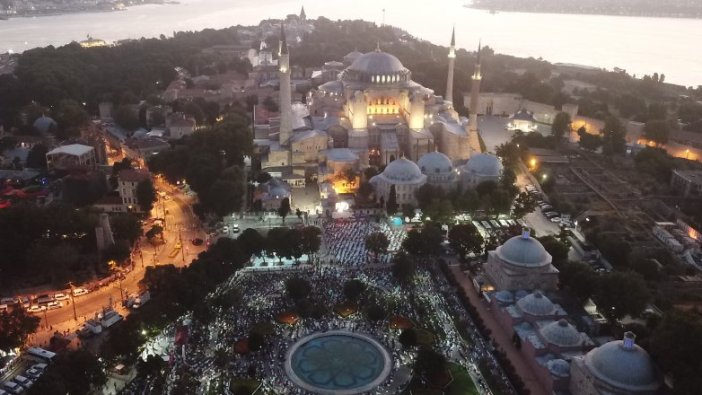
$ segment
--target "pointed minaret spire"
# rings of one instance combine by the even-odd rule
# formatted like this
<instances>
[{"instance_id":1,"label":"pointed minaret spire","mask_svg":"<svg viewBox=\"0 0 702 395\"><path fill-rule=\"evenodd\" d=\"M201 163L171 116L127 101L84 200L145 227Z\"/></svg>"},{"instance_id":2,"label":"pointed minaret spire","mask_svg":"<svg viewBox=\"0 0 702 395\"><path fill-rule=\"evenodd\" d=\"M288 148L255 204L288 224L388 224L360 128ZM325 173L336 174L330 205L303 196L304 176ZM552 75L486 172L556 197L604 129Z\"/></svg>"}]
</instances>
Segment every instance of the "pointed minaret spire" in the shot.
<instances>
[{"instance_id":1,"label":"pointed minaret spire","mask_svg":"<svg viewBox=\"0 0 702 395\"><path fill-rule=\"evenodd\" d=\"M448 67L447 84L445 100L450 103L453 103L453 94L454 78L455 56L456 58L455 49L455 25L452 32L452 33L448 56Z\"/></svg>"},{"instance_id":2,"label":"pointed minaret spire","mask_svg":"<svg viewBox=\"0 0 702 395\"><path fill-rule=\"evenodd\" d=\"M472 78L471 89L471 95L469 113L469 131L468 129L469 144L472 152L481 152L481 147L480 147L477 115L479 110L479 102L480 86L482 78L481 69L481 52L482 46L480 40L477 55L477 60Z\"/></svg>"},{"instance_id":3,"label":"pointed minaret spire","mask_svg":"<svg viewBox=\"0 0 702 395\"><path fill-rule=\"evenodd\" d=\"M284 25L285 24L281 23L280 38L279 37L280 42L279 55L288 54L288 46L285 32Z\"/></svg>"},{"instance_id":4,"label":"pointed minaret spire","mask_svg":"<svg viewBox=\"0 0 702 395\"><path fill-rule=\"evenodd\" d=\"M306 21L306 15L304 7L304 4L301 9L300 15L300 19L303 21Z\"/></svg>"},{"instance_id":5,"label":"pointed minaret spire","mask_svg":"<svg viewBox=\"0 0 702 395\"><path fill-rule=\"evenodd\" d=\"M375 51L376 52L381 52L380 44L380 40L378 38L377 43L377 45Z\"/></svg>"}]
</instances>

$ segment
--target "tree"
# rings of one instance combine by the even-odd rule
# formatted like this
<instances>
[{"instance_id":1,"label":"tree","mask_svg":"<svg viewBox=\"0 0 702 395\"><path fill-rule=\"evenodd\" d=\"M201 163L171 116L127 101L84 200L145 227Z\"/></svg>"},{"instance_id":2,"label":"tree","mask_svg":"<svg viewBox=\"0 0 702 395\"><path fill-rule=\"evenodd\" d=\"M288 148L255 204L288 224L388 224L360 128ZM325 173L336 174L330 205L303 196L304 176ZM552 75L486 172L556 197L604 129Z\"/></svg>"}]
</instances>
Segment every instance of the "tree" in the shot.
<instances>
[{"instance_id":1,"label":"tree","mask_svg":"<svg viewBox=\"0 0 702 395\"><path fill-rule=\"evenodd\" d=\"M568 257L569 250L569 246L563 243L553 236L549 235L538 238L538 239L546 250L552 257L554 265L558 263L567 261Z\"/></svg>"},{"instance_id":2,"label":"tree","mask_svg":"<svg viewBox=\"0 0 702 395\"><path fill-rule=\"evenodd\" d=\"M382 232L373 232L366 237L365 241L365 245L366 249L374 254L377 261L379 255L387 253L387 250L389 246L389 241L386 235Z\"/></svg>"},{"instance_id":3,"label":"tree","mask_svg":"<svg viewBox=\"0 0 702 395\"><path fill-rule=\"evenodd\" d=\"M570 130L571 119L569 114L564 112L559 112L555 117L551 127L551 135L555 137L557 140L561 140Z\"/></svg>"},{"instance_id":4,"label":"tree","mask_svg":"<svg viewBox=\"0 0 702 395\"><path fill-rule=\"evenodd\" d=\"M80 135L80 128L84 126L88 121L89 117L83 106L74 100L62 100L59 105L55 114L57 123L58 123L60 132L57 137L60 139L66 139Z\"/></svg>"},{"instance_id":5,"label":"tree","mask_svg":"<svg viewBox=\"0 0 702 395\"><path fill-rule=\"evenodd\" d=\"M611 319L620 319L627 315L637 317L645 308L651 296L644 280L638 273L632 272L610 272L600 276L597 288L593 297L603 315Z\"/></svg>"},{"instance_id":6,"label":"tree","mask_svg":"<svg viewBox=\"0 0 702 395\"><path fill-rule=\"evenodd\" d=\"M579 137L579 145L583 148L587 150L594 151L598 149L602 144L602 138L598 135L588 133L584 127L578 129L577 133Z\"/></svg>"},{"instance_id":7,"label":"tree","mask_svg":"<svg viewBox=\"0 0 702 395\"><path fill-rule=\"evenodd\" d=\"M209 190L203 197L203 202L208 209L215 213L218 217L223 217L241 209L244 192L244 187L242 183L232 181L225 179L217 179L211 186Z\"/></svg>"},{"instance_id":8,"label":"tree","mask_svg":"<svg viewBox=\"0 0 702 395\"><path fill-rule=\"evenodd\" d=\"M650 340L650 351L659 364L664 373L671 376L674 383L675 393L684 394L697 394L702 386L702 360L700 356L702 352L702 317L696 312L684 312L673 309L665 315L660 323L655 329Z\"/></svg>"},{"instance_id":9,"label":"tree","mask_svg":"<svg viewBox=\"0 0 702 395\"><path fill-rule=\"evenodd\" d=\"M418 353L414 365L414 371L419 377L423 377L430 381L434 380L440 375L445 373L446 369L446 359L444 355L439 353L434 350L427 347L422 347Z\"/></svg>"},{"instance_id":10,"label":"tree","mask_svg":"<svg viewBox=\"0 0 702 395\"><path fill-rule=\"evenodd\" d=\"M133 244L142 234L142 229L140 221L133 215L129 213L118 213L110 217L110 224L115 240L126 240Z\"/></svg>"},{"instance_id":11,"label":"tree","mask_svg":"<svg viewBox=\"0 0 702 395\"><path fill-rule=\"evenodd\" d=\"M417 333L415 329L409 328L404 330L399 334L398 340L403 347L407 348L416 346L418 343Z\"/></svg>"},{"instance_id":12,"label":"tree","mask_svg":"<svg viewBox=\"0 0 702 395\"><path fill-rule=\"evenodd\" d=\"M140 123L139 118L137 113L131 106L127 105L121 105L114 110L113 115L114 120L117 125L129 131L133 131L140 127Z\"/></svg>"},{"instance_id":13,"label":"tree","mask_svg":"<svg viewBox=\"0 0 702 395\"><path fill-rule=\"evenodd\" d=\"M252 331L249 333L248 340L248 344L249 350L254 351L258 351L263 347L264 343L264 336L260 333L256 331Z\"/></svg>"},{"instance_id":14,"label":"tree","mask_svg":"<svg viewBox=\"0 0 702 395\"><path fill-rule=\"evenodd\" d=\"M472 252L473 253L478 254L482 252L483 244L484 241L482 237L475 226L471 224L461 224L453 226L449 231L448 238L451 247L460 254L461 258Z\"/></svg>"},{"instance_id":15,"label":"tree","mask_svg":"<svg viewBox=\"0 0 702 395\"><path fill-rule=\"evenodd\" d=\"M278 210L278 214L282 219L284 224L286 216L291 212L290 202L289 198L285 197L287 198L282 199L281 204Z\"/></svg>"},{"instance_id":16,"label":"tree","mask_svg":"<svg viewBox=\"0 0 702 395\"><path fill-rule=\"evenodd\" d=\"M557 267L559 270L559 280L562 286L570 291L579 300L584 301L590 297L595 291L597 285L598 275L594 272L589 264L581 262L571 262L568 261L560 263Z\"/></svg>"},{"instance_id":17,"label":"tree","mask_svg":"<svg viewBox=\"0 0 702 395\"><path fill-rule=\"evenodd\" d=\"M526 192L521 192L515 199L512 211L514 217L520 219L532 212L536 209L537 205L536 199L533 195Z\"/></svg>"},{"instance_id":18,"label":"tree","mask_svg":"<svg viewBox=\"0 0 702 395\"><path fill-rule=\"evenodd\" d=\"M104 249L102 256L105 262L113 260L116 262L124 262L129 258L131 251L128 241L124 240L117 240L115 243L111 244Z\"/></svg>"},{"instance_id":19,"label":"tree","mask_svg":"<svg viewBox=\"0 0 702 395\"><path fill-rule=\"evenodd\" d=\"M252 228L247 228L239 235L238 239L241 246L243 250L248 256L255 255L260 256L265 247L265 238L256 230Z\"/></svg>"},{"instance_id":20,"label":"tree","mask_svg":"<svg viewBox=\"0 0 702 395\"><path fill-rule=\"evenodd\" d=\"M40 318L28 313L22 308L14 308L14 309L0 313L0 350L7 351L22 346L26 341L28 336L36 331L40 322Z\"/></svg>"},{"instance_id":21,"label":"tree","mask_svg":"<svg viewBox=\"0 0 702 395\"><path fill-rule=\"evenodd\" d=\"M626 130L618 118L613 116L610 116L605 119L604 129L601 130L601 139L604 155L620 154L624 153L626 149L626 142L625 138L626 134Z\"/></svg>"},{"instance_id":22,"label":"tree","mask_svg":"<svg viewBox=\"0 0 702 395\"><path fill-rule=\"evenodd\" d=\"M318 252L321 245L321 231L318 227L314 226L307 226L301 230L301 236L302 252L308 256L312 256Z\"/></svg>"},{"instance_id":23,"label":"tree","mask_svg":"<svg viewBox=\"0 0 702 395\"><path fill-rule=\"evenodd\" d=\"M667 120L658 119L656 120L651 120L647 122L644 127L643 133L645 137L659 144L664 144L668 142L670 133L670 126Z\"/></svg>"},{"instance_id":24,"label":"tree","mask_svg":"<svg viewBox=\"0 0 702 395\"><path fill-rule=\"evenodd\" d=\"M395 185L391 185L387 202L386 203L386 210L388 215L394 215L397 211L399 207L398 203L397 202L397 194Z\"/></svg>"},{"instance_id":25,"label":"tree","mask_svg":"<svg viewBox=\"0 0 702 395\"><path fill-rule=\"evenodd\" d=\"M408 255L403 252L399 252L399 253L395 255L391 269L394 276L398 281L401 285L405 286L411 284L413 278L416 271L416 265L412 259Z\"/></svg>"},{"instance_id":26,"label":"tree","mask_svg":"<svg viewBox=\"0 0 702 395\"><path fill-rule=\"evenodd\" d=\"M297 276L296 277L292 277L285 281L286 292L292 299L296 300L300 300L306 298L312 290L310 283L305 279L301 277Z\"/></svg>"},{"instance_id":27,"label":"tree","mask_svg":"<svg viewBox=\"0 0 702 395\"><path fill-rule=\"evenodd\" d=\"M157 200L156 190L151 179L146 179L141 181L137 184L136 193L137 201L141 208L143 212L149 213L153 207L153 203Z\"/></svg>"},{"instance_id":28,"label":"tree","mask_svg":"<svg viewBox=\"0 0 702 395\"><path fill-rule=\"evenodd\" d=\"M365 311L366 318L370 321L379 321L384 319L387 314L386 310L381 305L377 304L372 304L366 308Z\"/></svg>"},{"instance_id":29,"label":"tree","mask_svg":"<svg viewBox=\"0 0 702 395\"><path fill-rule=\"evenodd\" d=\"M366 287L365 283L360 280L356 279L345 281L343 290L344 294L348 300L355 300L365 291Z\"/></svg>"},{"instance_id":30,"label":"tree","mask_svg":"<svg viewBox=\"0 0 702 395\"><path fill-rule=\"evenodd\" d=\"M32 147L27 155L26 162L26 167L30 168L39 169L46 169L47 167L46 154L48 151L47 147L43 144L39 143Z\"/></svg>"},{"instance_id":31,"label":"tree","mask_svg":"<svg viewBox=\"0 0 702 395\"><path fill-rule=\"evenodd\" d=\"M40 377L35 386L32 387L30 394L45 394L42 389L48 383L55 386L65 388L64 392L73 395L83 395L91 393L92 390L99 388L107 382L107 378L101 361L95 356L86 350L82 349L67 351L56 356L52 364L47 367L47 371ZM56 393L52 391L48 393ZM34 387L37 387L36 392Z\"/></svg>"},{"instance_id":32,"label":"tree","mask_svg":"<svg viewBox=\"0 0 702 395\"><path fill-rule=\"evenodd\" d=\"M279 106L271 96L268 96L263 100L262 105L270 112L278 112L279 110Z\"/></svg>"}]
</instances>

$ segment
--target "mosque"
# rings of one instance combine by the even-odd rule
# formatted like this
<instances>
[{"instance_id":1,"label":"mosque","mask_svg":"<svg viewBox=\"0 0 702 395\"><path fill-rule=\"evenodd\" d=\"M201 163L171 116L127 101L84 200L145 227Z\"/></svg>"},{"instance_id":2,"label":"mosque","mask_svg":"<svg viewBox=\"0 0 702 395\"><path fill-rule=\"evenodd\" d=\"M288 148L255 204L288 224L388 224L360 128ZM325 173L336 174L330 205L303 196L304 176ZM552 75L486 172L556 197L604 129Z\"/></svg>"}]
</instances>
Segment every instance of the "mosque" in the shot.
<instances>
[{"instance_id":1,"label":"mosque","mask_svg":"<svg viewBox=\"0 0 702 395\"><path fill-rule=\"evenodd\" d=\"M277 64L280 86L280 118L274 120L267 138L253 141L261 153L261 169L288 167L293 168L304 167L315 174L332 176L328 168L351 168L360 169L370 166L386 167L382 173L370 180L380 195L386 198L393 184L397 190L399 204L415 203L414 191L426 183L448 188L459 182L472 186L487 180L498 180L502 172L502 165L496 156L481 153L477 116L473 111L468 118L459 116L453 105L453 80L455 61L455 31L452 35L448 56L449 60L446 93L444 97L412 80L412 73L394 56L381 50L379 45L373 52L363 53L355 51L345 56L342 62L327 62L318 77L328 81L309 93L306 104L291 102L291 90L289 50L282 26ZM480 45L478 51L478 62L472 77L471 108L477 108L481 78ZM340 152L356 161L345 166L329 165L325 161L338 158Z\"/></svg>"}]
</instances>

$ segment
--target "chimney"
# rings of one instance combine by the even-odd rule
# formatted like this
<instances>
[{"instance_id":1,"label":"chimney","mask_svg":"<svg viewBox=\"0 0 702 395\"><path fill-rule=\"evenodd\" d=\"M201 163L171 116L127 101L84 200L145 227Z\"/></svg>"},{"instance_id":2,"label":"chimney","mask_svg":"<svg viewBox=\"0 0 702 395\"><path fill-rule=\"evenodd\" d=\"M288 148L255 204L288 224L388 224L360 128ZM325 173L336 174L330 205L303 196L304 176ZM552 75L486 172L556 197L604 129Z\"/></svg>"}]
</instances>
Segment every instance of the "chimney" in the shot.
<instances>
[{"instance_id":1,"label":"chimney","mask_svg":"<svg viewBox=\"0 0 702 395\"><path fill-rule=\"evenodd\" d=\"M626 350L632 350L634 349L636 336L633 332L629 331L628 331L624 333L623 342L623 348Z\"/></svg>"}]
</instances>

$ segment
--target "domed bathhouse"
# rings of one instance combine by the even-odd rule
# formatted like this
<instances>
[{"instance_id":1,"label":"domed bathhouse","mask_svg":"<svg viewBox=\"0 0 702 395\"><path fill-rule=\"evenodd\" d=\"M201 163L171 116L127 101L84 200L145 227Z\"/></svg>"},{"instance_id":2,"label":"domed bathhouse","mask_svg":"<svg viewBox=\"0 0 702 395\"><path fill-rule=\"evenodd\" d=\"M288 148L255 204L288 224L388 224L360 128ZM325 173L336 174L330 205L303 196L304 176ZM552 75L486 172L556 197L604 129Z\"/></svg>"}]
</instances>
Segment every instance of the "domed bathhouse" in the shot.
<instances>
[{"instance_id":1,"label":"domed bathhouse","mask_svg":"<svg viewBox=\"0 0 702 395\"><path fill-rule=\"evenodd\" d=\"M631 332L627 332L622 340L612 341L592 350L585 355L574 358L571 363L571 369L570 392L574 395L608 394L632 394L636 395L655 394L660 386L660 381L649 354L642 348L635 344L635 335Z\"/></svg>"},{"instance_id":2,"label":"domed bathhouse","mask_svg":"<svg viewBox=\"0 0 702 395\"><path fill-rule=\"evenodd\" d=\"M382 173L377 175L370 179L370 182L375 188L377 196L387 202L392 188L394 185L396 194L396 200L399 205L406 204L416 204L415 191L427 182L427 176L423 174L419 167L413 162L403 157L389 163Z\"/></svg>"},{"instance_id":3,"label":"domed bathhouse","mask_svg":"<svg viewBox=\"0 0 702 395\"><path fill-rule=\"evenodd\" d=\"M537 289L548 291L557 289L559 272L552 264L552 258L540 242L531 236L529 231L525 231L522 235L513 237L493 251L488 251L488 259L484 266L486 278L495 290L507 290L514 291L522 289L532 290Z\"/></svg>"},{"instance_id":4,"label":"domed bathhouse","mask_svg":"<svg viewBox=\"0 0 702 395\"><path fill-rule=\"evenodd\" d=\"M480 153L471 157L468 162L459 169L461 177L461 182L468 187L474 187L483 182L488 181L498 182L502 174L503 168L501 161L497 156L484 153Z\"/></svg>"}]
</instances>

